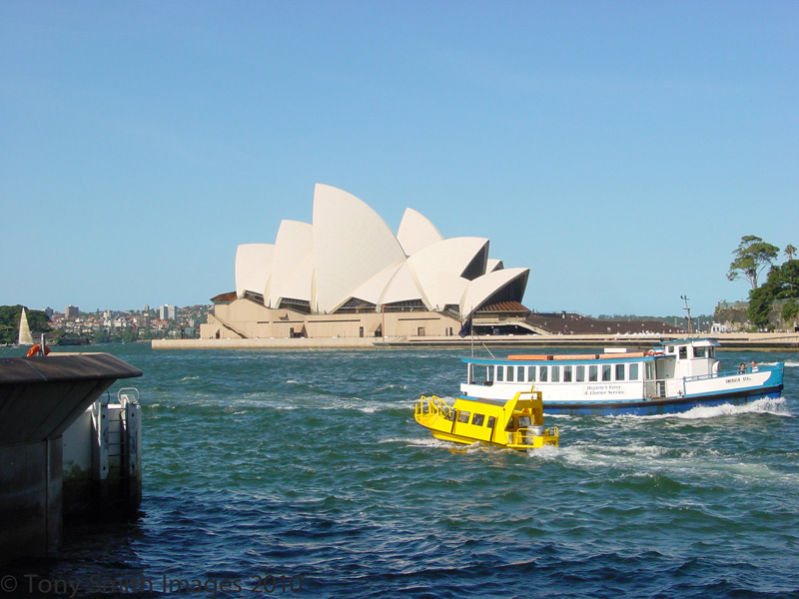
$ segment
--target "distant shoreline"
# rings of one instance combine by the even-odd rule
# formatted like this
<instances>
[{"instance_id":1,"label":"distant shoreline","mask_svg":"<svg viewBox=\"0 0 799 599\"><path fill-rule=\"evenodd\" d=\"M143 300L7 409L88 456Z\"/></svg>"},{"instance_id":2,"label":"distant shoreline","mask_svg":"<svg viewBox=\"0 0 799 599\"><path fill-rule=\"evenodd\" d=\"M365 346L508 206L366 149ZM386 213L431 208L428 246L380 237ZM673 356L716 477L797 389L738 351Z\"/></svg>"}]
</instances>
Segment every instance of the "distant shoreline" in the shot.
<instances>
[{"instance_id":1,"label":"distant shoreline","mask_svg":"<svg viewBox=\"0 0 799 599\"><path fill-rule=\"evenodd\" d=\"M492 348L535 347L582 348L591 347L621 347L650 348L672 339L703 337L712 337L719 340L722 350L776 351L799 351L799 333L731 333L710 335L702 333L687 335L541 335L507 336L442 337L368 338L329 338L309 339L305 338L213 339L164 339L152 341L152 348L158 350L255 349L290 350L329 350L334 349L357 350L428 348L463 348L483 346Z\"/></svg>"}]
</instances>

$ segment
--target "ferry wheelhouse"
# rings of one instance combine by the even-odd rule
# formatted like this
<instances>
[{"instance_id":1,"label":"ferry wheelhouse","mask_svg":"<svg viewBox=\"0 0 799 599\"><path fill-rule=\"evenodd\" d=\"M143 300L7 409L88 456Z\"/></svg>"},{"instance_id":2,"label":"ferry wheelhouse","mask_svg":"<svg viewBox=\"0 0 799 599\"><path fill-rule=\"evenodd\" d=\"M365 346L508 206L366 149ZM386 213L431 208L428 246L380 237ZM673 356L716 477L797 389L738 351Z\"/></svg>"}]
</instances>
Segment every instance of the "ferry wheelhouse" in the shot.
<instances>
[{"instance_id":1,"label":"ferry wheelhouse","mask_svg":"<svg viewBox=\"0 0 799 599\"><path fill-rule=\"evenodd\" d=\"M465 358L468 379L460 385L464 398L503 400L511 399L519 391L534 388L543 392L546 413L597 414L629 413L643 415L685 411L697 406L713 406L727 403L740 404L765 398L780 398L783 386L783 364L750 366L745 369L722 370L715 356L718 343L715 339L685 339L669 342L647 352L634 352L623 349L606 349L602 354L558 354L510 355L503 359L487 359Z\"/></svg>"}]
</instances>

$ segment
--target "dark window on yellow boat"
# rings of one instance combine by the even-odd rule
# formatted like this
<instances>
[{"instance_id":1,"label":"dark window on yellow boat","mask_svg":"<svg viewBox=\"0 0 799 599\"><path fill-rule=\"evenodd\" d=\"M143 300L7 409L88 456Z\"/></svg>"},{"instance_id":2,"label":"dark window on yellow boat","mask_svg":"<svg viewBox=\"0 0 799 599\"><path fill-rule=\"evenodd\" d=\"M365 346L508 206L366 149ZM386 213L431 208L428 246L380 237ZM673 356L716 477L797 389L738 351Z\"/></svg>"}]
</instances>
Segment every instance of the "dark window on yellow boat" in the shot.
<instances>
[{"instance_id":1,"label":"dark window on yellow boat","mask_svg":"<svg viewBox=\"0 0 799 599\"><path fill-rule=\"evenodd\" d=\"M615 380L620 381L626 380L625 379L625 365L623 364L617 364L615 368Z\"/></svg>"},{"instance_id":2,"label":"dark window on yellow boat","mask_svg":"<svg viewBox=\"0 0 799 599\"><path fill-rule=\"evenodd\" d=\"M572 366L564 366L563 369L563 382L571 382L572 380Z\"/></svg>"},{"instance_id":3,"label":"dark window on yellow boat","mask_svg":"<svg viewBox=\"0 0 799 599\"><path fill-rule=\"evenodd\" d=\"M547 382L548 380L548 371L549 367L543 366L540 369L539 374L540 376L539 380L542 382Z\"/></svg>"},{"instance_id":4,"label":"dark window on yellow boat","mask_svg":"<svg viewBox=\"0 0 799 599\"><path fill-rule=\"evenodd\" d=\"M495 417L489 415L486 426L493 429L493 428L495 424Z\"/></svg>"},{"instance_id":5,"label":"dark window on yellow boat","mask_svg":"<svg viewBox=\"0 0 799 599\"><path fill-rule=\"evenodd\" d=\"M453 411L449 411L444 414L444 418L449 421L453 421L455 416Z\"/></svg>"},{"instance_id":6,"label":"dark window on yellow boat","mask_svg":"<svg viewBox=\"0 0 799 599\"><path fill-rule=\"evenodd\" d=\"M578 382L584 382L585 380L585 366L576 366L576 379L574 379Z\"/></svg>"},{"instance_id":7,"label":"dark window on yellow boat","mask_svg":"<svg viewBox=\"0 0 799 599\"><path fill-rule=\"evenodd\" d=\"M603 364L605 365L602 365L602 380L605 381L610 381L611 379L611 365L607 364Z\"/></svg>"},{"instance_id":8,"label":"dark window on yellow boat","mask_svg":"<svg viewBox=\"0 0 799 599\"><path fill-rule=\"evenodd\" d=\"M471 413L466 411L459 411L457 416L458 422L464 423L468 423Z\"/></svg>"},{"instance_id":9,"label":"dark window on yellow boat","mask_svg":"<svg viewBox=\"0 0 799 599\"><path fill-rule=\"evenodd\" d=\"M639 370L637 362L636 364L630 364L629 367L629 380L638 380L639 378Z\"/></svg>"},{"instance_id":10,"label":"dark window on yellow boat","mask_svg":"<svg viewBox=\"0 0 799 599\"><path fill-rule=\"evenodd\" d=\"M475 414L472 420L472 424L476 426L482 426L484 422L485 416L482 414Z\"/></svg>"},{"instance_id":11,"label":"dark window on yellow boat","mask_svg":"<svg viewBox=\"0 0 799 599\"><path fill-rule=\"evenodd\" d=\"M589 367L589 382L594 382L598 380L598 368L596 365L592 365L590 366Z\"/></svg>"},{"instance_id":12,"label":"dark window on yellow boat","mask_svg":"<svg viewBox=\"0 0 799 599\"><path fill-rule=\"evenodd\" d=\"M552 370L551 375L551 381L554 382L559 382L560 378L560 367L558 366L554 366L550 369Z\"/></svg>"}]
</instances>

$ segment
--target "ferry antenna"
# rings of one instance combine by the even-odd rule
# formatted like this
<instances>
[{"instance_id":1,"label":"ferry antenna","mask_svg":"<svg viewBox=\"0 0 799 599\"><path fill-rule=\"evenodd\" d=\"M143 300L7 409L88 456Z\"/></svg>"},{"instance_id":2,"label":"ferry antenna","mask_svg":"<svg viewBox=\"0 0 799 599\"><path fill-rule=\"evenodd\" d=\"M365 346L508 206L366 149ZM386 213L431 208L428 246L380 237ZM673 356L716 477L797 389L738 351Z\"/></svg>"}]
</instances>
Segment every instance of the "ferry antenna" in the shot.
<instances>
[{"instance_id":1,"label":"ferry antenna","mask_svg":"<svg viewBox=\"0 0 799 599\"><path fill-rule=\"evenodd\" d=\"M685 295L681 295L681 299L685 302L685 306L683 309L686 313L686 317L688 328L689 333L693 333L692 319L691 318L690 308L688 304L689 298Z\"/></svg>"}]
</instances>

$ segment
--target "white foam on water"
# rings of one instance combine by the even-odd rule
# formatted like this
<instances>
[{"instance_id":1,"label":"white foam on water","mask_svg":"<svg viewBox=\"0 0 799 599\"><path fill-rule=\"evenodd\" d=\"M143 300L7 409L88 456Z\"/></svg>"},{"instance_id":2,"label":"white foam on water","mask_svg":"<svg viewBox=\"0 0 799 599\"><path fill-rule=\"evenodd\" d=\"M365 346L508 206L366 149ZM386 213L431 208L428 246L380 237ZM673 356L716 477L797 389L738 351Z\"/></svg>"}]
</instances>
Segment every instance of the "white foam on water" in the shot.
<instances>
[{"instance_id":1,"label":"white foam on water","mask_svg":"<svg viewBox=\"0 0 799 599\"><path fill-rule=\"evenodd\" d=\"M685 412L642 416L628 415L619 415L618 418L633 418L645 420L676 419L703 419L742 414L757 413L791 417L793 416L788 407L784 396L777 399L766 398L740 405L724 404L713 406L697 406Z\"/></svg>"},{"instance_id":2,"label":"white foam on water","mask_svg":"<svg viewBox=\"0 0 799 599\"><path fill-rule=\"evenodd\" d=\"M378 443L383 444L398 443L411 446L441 448L448 448L448 449L457 447L456 444L440 440L433 437L417 437L412 438L391 438L378 440Z\"/></svg>"},{"instance_id":3,"label":"white foam on water","mask_svg":"<svg viewBox=\"0 0 799 599\"><path fill-rule=\"evenodd\" d=\"M796 361L790 360L784 362L784 366L787 367L794 368L799 367L799 361ZM776 363L774 363L770 365L776 365Z\"/></svg>"},{"instance_id":4,"label":"white foam on water","mask_svg":"<svg viewBox=\"0 0 799 599\"><path fill-rule=\"evenodd\" d=\"M540 448L527 450L526 452L529 458L547 460L554 460L560 458L562 450L559 446L546 445Z\"/></svg>"},{"instance_id":5,"label":"white foam on water","mask_svg":"<svg viewBox=\"0 0 799 599\"><path fill-rule=\"evenodd\" d=\"M373 414L377 412L404 409L413 410L413 404L410 404L405 400L387 402L381 401L373 401L354 397L356 398L336 398L332 400L325 400L325 404L319 407L320 410L354 410L359 411L365 414Z\"/></svg>"}]
</instances>

